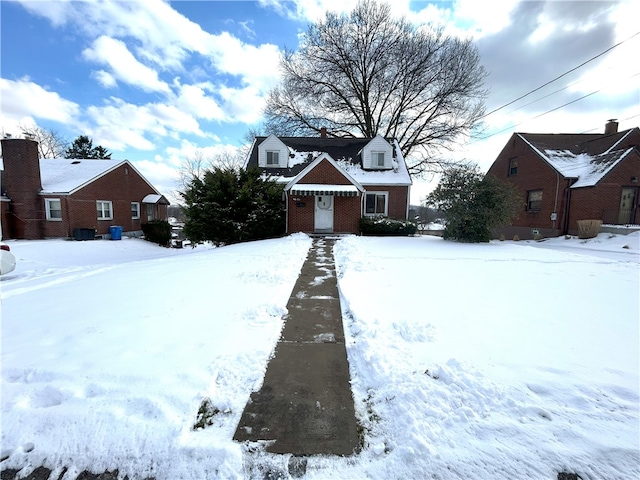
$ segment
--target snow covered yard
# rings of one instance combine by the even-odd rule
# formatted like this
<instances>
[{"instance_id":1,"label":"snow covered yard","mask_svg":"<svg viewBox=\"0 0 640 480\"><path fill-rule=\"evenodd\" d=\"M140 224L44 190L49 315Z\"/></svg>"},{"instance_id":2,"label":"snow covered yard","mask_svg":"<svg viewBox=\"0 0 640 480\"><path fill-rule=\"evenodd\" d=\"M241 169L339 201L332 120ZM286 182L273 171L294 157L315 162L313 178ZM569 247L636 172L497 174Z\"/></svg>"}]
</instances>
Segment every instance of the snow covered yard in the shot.
<instances>
[{"instance_id":1,"label":"snow covered yard","mask_svg":"<svg viewBox=\"0 0 640 480\"><path fill-rule=\"evenodd\" d=\"M335 254L343 307L356 410L367 433L364 452L349 458L309 458L305 478L492 478L556 478L558 471L576 472L584 479L624 479L640 477L639 352L640 233L623 236L602 235L589 241L556 239L540 242L494 242L484 245L454 244L435 237L397 238L347 237L336 243ZM225 247L167 250L139 240L80 242L51 241L10 243L19 261L15 272L2 278L2 451L10 455L1 468L24 466L71 467L65 479L87 468L95 472L117 469L131 478L244 478L248 461L287 465L286 457L248 452L230 439L250 392L258 387L281 327L286 303L311 240L301 234L281 239ZM191 431L198 405L207 396L222 411L207 430Z\"/></svg>"}]
</instances>

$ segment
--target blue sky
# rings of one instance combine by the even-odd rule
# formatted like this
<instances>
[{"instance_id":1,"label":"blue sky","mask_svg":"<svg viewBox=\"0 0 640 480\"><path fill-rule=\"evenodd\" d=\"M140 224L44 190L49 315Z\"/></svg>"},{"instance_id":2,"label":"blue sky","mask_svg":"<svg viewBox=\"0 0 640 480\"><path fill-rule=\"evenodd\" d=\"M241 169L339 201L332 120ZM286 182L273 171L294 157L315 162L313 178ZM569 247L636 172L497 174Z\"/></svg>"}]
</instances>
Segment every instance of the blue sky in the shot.
<instances>
[{"instance_id":1,"label":"blue sky","mask_svg":"<svg viewBox=\"0 0 640 480\"><path fill-rule=\"evenodd\" d=\"M350 11L356 0L165 1L157 0L121 2L17 1L0 1L1 41L0 88L1 99L0 126L2 133L19 134L19 126L33 124L57 131L70 140L83 134L112 151L112 158L129 158L165 194L174 198L179 185L177 172L183 159L197 155L211 157L240 148L247 129L258 126L265 95L279 82L278 59L284 48L295 49L308 23L320 18L326 10ZM476 161L486 171L513 131L554 133L601 131L607 118L618 118L622 129L640 125L640 68L635 60L640 49L640 38L633 1L574 1L462 0L443 2L393 0L391 9L417 23L430 22L444 26L449 34L474 38L488 74L487 112L500 107L623 41L622 45L541 90L485 118L487 140L470 142L465 138L450 156ZM416 204L433 185L429 178L416 181L411 199ZM547 112L575 100L571 105Z\"/></svg>"}]
</instances>

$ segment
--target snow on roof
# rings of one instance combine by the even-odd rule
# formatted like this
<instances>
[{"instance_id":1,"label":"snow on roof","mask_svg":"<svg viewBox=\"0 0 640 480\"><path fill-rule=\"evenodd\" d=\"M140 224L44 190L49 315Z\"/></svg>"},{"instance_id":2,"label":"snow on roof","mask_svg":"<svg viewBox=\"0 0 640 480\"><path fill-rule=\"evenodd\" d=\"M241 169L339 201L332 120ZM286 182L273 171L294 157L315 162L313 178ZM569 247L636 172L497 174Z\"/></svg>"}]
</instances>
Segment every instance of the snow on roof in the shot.
<instances>
[{"instance_id":1,"label":"snow on roof","mask_svg":"<svg viewBox=\"0 0 640 480\"><path fill-rule=\"evenodd\" d=\"M408 172L406 166L405 162L399 162L394 158L392 162L393 169L383 170L365 170L360 163L354 163L344 158L337 160L337 164L348 173L357 181L363 185L409 185L412 183Z\"/></svg>"},{"instance_id":2,"label":"snow on roof","mask_svg":"<svg viewBox=\"0 0 640 480\"><path fill-rule=\"evenodd\" d=\"M323 153L329 154L339 167L343 169L354 179L362 185L411 185L412 182L400 149L396 141L391 139L387 139L394 149L394 156L391 169L383 170L363 170L359 152L373 139L367 138L346 138L298 137L278 137L288 148L290 153L287 168L262 168L263 174L278 183L287 183ZM267 137L256 137L250 153L245 163L245 168L258 165L258 145Z\"/></svg>"},{"instance_id":3,"label":"snow on roof","mask_svg":"<svg viewBox=\"0 0 640 480\"><path fill-rule=\"evenodd\" d=\"M146 203L153 204L158 203L163 197L162 195L156 194L148 194L142 199L142 203Z\"/></svg>"},{"instance_id":4,"label":"snow on roof","mask_svg":"<svg viewBox=\"0 0 640 480\"><path fill-rule=\"evenodd\" d=\"M42 194L53 193L59 194L62 193L70 193L84 186L88 183L116 168L127 161L120 161L96 159L54 159L46 158L40 160L40 166L42 186Z\"/></svg>"},{"instance_id":5,"label":"snow on roof","mask_svg":"<svg viewBox=\"0 0 640 480\"><path fill-rule=\"evenodd\" d=\"M290 154L288 161L288 168L291 168L297 165L307 162L311 159L315 159L324 152L318 151L313 151L309 152L305 151L298 151L292 147L288 147Z\"/></svg>"},{"instance_id":6,"label":"snow on roof","mask_svg":"<svg viewBox=\"0 0 640 480\"><path fill-rule=\"evenodd\" d=\"M577 178L577 181L570 188L576 188L594 186L629 153L633 149L629 149L616 151L597 155L591 155L584 153L576 154L568 150L544 150L543 156L562 176L569 178Z\"/></svg>"}]
</instances>

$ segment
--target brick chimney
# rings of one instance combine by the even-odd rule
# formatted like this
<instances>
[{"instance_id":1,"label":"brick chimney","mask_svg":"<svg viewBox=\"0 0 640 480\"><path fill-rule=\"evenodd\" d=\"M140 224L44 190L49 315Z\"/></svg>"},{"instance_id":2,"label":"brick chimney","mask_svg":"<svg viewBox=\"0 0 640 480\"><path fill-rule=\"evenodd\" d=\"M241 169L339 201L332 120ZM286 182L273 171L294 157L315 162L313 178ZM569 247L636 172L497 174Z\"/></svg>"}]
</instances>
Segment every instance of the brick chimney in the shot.
<instances>
[{"instance_id":1,"label":"brick chimney","mask_svg":"<svg viewBox=\"0 0 640 480\"><path fill-rule=\"evenodd\" d=\"M609 119L605 126L605 130L604 135L614 134L618 132L618 124L617 119Z\"/></svg>"},{"instance_id":2,"label":"brick chimney","mask_svg":"<svg viewBox=\"0 0 640 480\"><path fill-rule=\"evenodd\" d=\"M320 134L321 138L327 138L327 131L326 127L321 127Z\"/></svg>"},{"instance_id":3,"label":"brick chimney","mask_svg":"<svg viewBox=\"0 0 640 480\"><path fill-rule=\"evenodd\" d=\"M39 194L42 189L38 151L38 144L35 140L16 138L17 139L3 138L1 142L4 170L3 181L6 192L11 201L9 221L13 238L44 239L44 204Z\"/></svg>"}]
</instances>

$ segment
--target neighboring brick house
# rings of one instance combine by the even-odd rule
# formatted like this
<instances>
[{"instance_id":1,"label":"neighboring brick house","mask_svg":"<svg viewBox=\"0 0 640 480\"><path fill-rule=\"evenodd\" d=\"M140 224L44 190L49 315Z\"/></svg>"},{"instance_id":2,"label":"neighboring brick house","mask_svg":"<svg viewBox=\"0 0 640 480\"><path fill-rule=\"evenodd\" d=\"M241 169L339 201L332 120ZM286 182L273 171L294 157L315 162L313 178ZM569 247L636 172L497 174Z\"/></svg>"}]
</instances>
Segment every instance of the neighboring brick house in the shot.
<instances>
[{"instance_id":1,"label":"neighboring brick house","mask_svg":"<svg viewBox=\"0 0 640 480\"><path fill-rule=\"evenodd\" d=\"M258 167L262 172L283 185L286 199L286 233L300 232L313 233L358 233L360 217L370 215L380 215L398 219L407 219L411 181L402 153L396 141L378 136L366 139L358 138L328 138L323 128L321 137L256 137L245 163L245 168Z\"/></svg>"},{"instance_id":2,"label":"neighboring brick house","mask_svg":"<svg viewBox=\"0 0 640 480\"><path fill-rule=\"evenodd\" d=\"M638 209L640 168L640 128L635 128L618 132L618 123L612 120L607 123L604 134L540 134L514 133L487 173L515 184L521 194L524 202L518 218L514 220L511 227L499 229L496 234L510 238L516 234L522 239L534 237L536 233L546 237L578 233L577 220L599 219L605 224L637 225L640 221L640 213Z\"/></svg>"},{"instance_id":3,"label":"neighboring brick house","mask_svg":"<svg viewBox=\"0 0 640 480\"><path fill-rule=\"evenodd\" d=\"M168 201L127 161L88 159L38 159L38 142L24 138L6 138L1 140L3 160L1 202L2 230L5 238L28 239L61 238L90 238L96 235L109 236L111 226L120 226L125 233L141 233L141 224L153 219L166 219Z\"/></svg>"}]
</instances>

